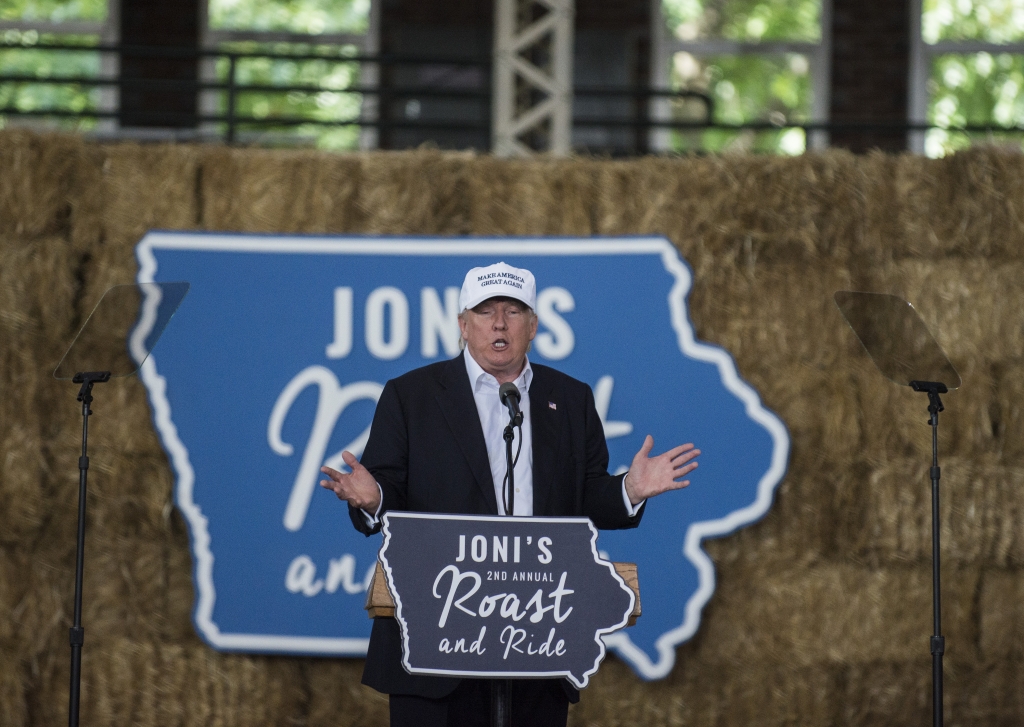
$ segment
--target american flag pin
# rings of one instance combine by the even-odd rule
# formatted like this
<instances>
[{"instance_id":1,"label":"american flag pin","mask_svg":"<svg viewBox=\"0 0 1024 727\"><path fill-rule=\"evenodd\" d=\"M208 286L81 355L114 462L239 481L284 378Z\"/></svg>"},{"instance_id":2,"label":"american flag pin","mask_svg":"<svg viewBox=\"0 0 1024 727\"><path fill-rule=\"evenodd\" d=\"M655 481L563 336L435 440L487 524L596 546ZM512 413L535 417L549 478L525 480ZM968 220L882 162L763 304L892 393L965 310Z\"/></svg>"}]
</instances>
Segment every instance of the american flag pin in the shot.
<instances>
[{"instance_id":1,"label":"american flag pin","mask_svg":"<svg viewBox=\"0 0 1024 727\"><path fill-rule=\"evenodd\" d=\"M554 402L550 401L548 403L549 408L553 410L557 410L557 406Z\"/></svg>"}]
</instances>

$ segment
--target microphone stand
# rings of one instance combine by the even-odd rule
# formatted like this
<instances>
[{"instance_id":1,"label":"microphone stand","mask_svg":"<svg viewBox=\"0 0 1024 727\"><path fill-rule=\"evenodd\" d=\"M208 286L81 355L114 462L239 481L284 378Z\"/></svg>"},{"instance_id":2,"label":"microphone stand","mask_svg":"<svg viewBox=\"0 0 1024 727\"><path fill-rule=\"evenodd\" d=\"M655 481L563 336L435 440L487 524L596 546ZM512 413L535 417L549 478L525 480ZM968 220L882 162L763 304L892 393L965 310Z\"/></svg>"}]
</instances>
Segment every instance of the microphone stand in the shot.
<instances>
[{"instance_id":1,"label":"microphone stand","mask_svg":"<svg viewBox=\"0 0 1024 727\"><path fill-rule=\"evenodd\" d=\"M512 450L514 435L514 426L512 420L505 428L503 434L503 438L505 442L505 446L507 469L508 493L507 516L514 516L514 502L515 498L514 475L514 462Z\"/></svg>"},{"instance_id":2,"label":"microphone stand","mask_svg":"<svg viewBox=\"0 0 1024 727\"><path fill-rule=\"evenodd\" d=\"M492 680L491 687L491 727L511 727L511 680L507 679ZM503 433L505 448L507 469L508 497L506 516L514 517L515 486L514 479L514 462L512 449L514 437L514 428L515 420L510 415L510 420Z\"/></svg>"}]
</instances>

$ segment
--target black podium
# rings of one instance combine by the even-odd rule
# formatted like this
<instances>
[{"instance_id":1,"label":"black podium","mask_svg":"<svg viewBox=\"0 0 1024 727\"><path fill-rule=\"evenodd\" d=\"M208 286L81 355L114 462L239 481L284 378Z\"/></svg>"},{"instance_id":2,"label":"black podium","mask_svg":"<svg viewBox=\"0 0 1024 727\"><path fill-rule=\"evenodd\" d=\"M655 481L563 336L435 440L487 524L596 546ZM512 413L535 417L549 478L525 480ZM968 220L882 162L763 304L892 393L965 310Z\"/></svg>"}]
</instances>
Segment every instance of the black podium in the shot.
<instances>
[{"instance_id":1,"label":"black podium","mask_svg":"<svg viewBox=\"0 0 1024 727\"><path fill-rule=\"evenodd\" d=\"M640 605L635 564L613 563L601 557L596 548L597 530L589 519L577 517L512 517L390 512L383 515L384 542L379 555L377 572L368 590L366 608L372 618L397 618L402 636L402 667L411 674L492 679L492 726L510 724L510 679L565 678L579 689L585 688L606 654L602 636L635 623Z\"/></svg>"}]
</instances>

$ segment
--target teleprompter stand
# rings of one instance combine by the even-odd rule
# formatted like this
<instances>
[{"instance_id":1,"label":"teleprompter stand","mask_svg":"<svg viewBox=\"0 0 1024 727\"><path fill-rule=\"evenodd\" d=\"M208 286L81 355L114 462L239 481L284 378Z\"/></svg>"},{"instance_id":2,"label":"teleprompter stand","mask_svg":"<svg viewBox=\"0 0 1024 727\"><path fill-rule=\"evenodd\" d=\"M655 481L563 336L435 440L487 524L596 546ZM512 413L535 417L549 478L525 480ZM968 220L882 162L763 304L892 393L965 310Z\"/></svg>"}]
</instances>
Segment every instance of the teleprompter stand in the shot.
<instances>
[{"instance_id":1,"label":"teleprompter stand","mask_svg":"<svg viewBox=\"0 0 1024 727\"><path fill-rule=\"evenodd\" d=\"M109 371L100 372L79 372L71 380L82 385L77 398L82 404L82 451L79 461L79 495L75 587L73 622L69 635L72 654L69 715L69 724L73 727L78 726L79 714L81 671L81 654L84 641L84 629L82 625L82 591L84 568L85 527L87 480L89 461L87 454L88 430L88 418L91 414L92 390L94 384L108 382L111 375Z\"/></svg>"},{"instance_id":2,"label":"teleprompter stand","mask_svg":"<svg viewBox=\"0 0 1024 727\"><path fill-rule=\"evenodd\" d=\"M927 393L929 400L928 410L930 415L929 422L932 428L932 464L930 470L932 501L933 612L934 632L930 642L933 664L933 705L934 725L942 725L943 695L943 670L942 661L946 642L941 634L941 617L939 499L940 469L938 462L938 415L944 408L939 395L948 392L947 386L942 382L922 381L914 380L909 383L914 391Z\"/></svg>"},{"instance_id":3,"label":"teleprompter stand","mask_svg":"<svg viewBox=\"0 0 1024 727\"><path fill-rule=\"evenodd\" d=\"M55 378L81 384L77 399L82 405L82 445L79 460L79 493L75 585L73 623L69 635L71 649L69 727L77 727L79 720L82 650L84 643L84 629L82 625L82 605L88 468L88 418L92 415L93 389L95 384L108 382L112 377L124 377L136 372L144 362L189 288L189 283L150 283L114 286L105 293L54 371Z\"/></svg>"},{"instance_id":4,"label":"teleprompter stand","mask_svg":"<svg viewBox=\"0 0 1024 727\"><path fill-rule=\"evenodd\" d=\"M933 726L940 727L943 723L943 659L945 640L941 633L940 531L940 468L938 462L938 414L944 410L940 395L960 386L961 378L911 305L898 297L884 294L841 291L834 294L835 302L879 370L892 381L928 395L929 423L932 429L932 461L930 470L932 517L933 628L930 644L933 666Z\"/></svg>"}]
</instances>

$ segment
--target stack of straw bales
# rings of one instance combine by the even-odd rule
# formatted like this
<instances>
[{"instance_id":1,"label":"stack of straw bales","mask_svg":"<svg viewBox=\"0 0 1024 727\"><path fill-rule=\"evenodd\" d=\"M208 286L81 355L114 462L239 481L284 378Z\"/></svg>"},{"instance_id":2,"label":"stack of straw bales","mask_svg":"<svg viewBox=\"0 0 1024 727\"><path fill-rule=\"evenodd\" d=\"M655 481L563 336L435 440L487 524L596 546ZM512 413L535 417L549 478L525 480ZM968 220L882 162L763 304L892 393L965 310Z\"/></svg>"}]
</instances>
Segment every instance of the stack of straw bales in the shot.
<instances>
[{"instance_id":1,"label":"stack of straw bales","mask_svg":"<svg viewBox=\"0 0 1024 727\"><path fill-rule=\"evenodd\" d=\"M148 228L323 233L574 235L666 234L695 269L691 311L699 337L731 350L741 373L789 426L794 441L789 473L764 521L706 546L717 563L719 584L697 637L679 648L676 668L666 680L646 684L611 657L569 716L573 725L924 725L930 722L930 537L928 463L930 440L923 398L884 381L864 356L830 300L833 290L848 288L899 293L914 302L965 379L963 389L947 396L942 422L947 716L957 726L1024 723L1024 229L1024 156L992 147L941 160L834 152L797 158L723 157L605 161L583 159L512 161L432 151L345 156L182 146L93 145L75 138L0 131L0 725L44 725L66 718L80 414L72 386L48 377L70 338L106 287L135 278L134 245ZM107 383L96 407L115 413L92 419L82 720L92 725L386 725L386 699L358 684L360 661L224 655L203 646L190 625L192 598L187 532L172 504L172 476L153 431L141 383L129 380Z\"/></svg>"}]
</instances>

